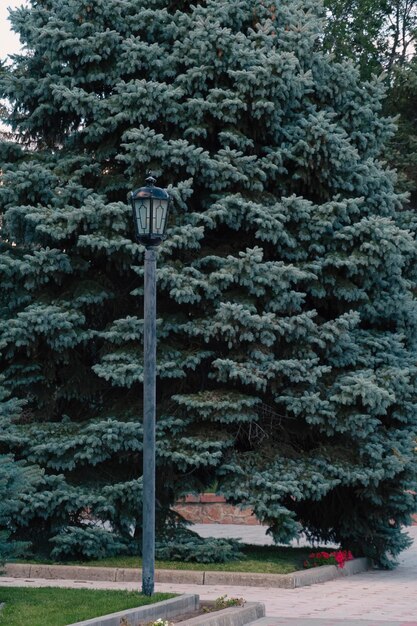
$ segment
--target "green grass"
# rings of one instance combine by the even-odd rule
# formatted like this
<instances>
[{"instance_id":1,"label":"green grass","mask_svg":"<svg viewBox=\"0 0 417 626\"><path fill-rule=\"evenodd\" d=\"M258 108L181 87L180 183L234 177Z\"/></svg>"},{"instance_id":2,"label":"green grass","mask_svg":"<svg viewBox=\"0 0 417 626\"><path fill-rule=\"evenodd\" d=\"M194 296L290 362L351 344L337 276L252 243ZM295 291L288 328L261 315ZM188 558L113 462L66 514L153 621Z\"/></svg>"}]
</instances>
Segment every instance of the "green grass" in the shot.
<instances>
[{"instance_id":1,"label":"green grass","mask_svg":"<svg viewBox=\"0 0 417 626\"><path fill-rule=\"evenodd\" d=\"M274 546L264 546L242 545L243 558L226 563L217 564L195 563L157 560L155 564L157 569L172 569L185 570L242 572L287 574L304 568L302 563L311 552L312 548L298 548ZM86 565L96 567L141 568L141 561L140 557L118 556L100 560L84 562L76 561L66 562L67 565Z\"/></svg>"},{"instance_id":2,"label":"green grass","mask_svg":"<svg viewBox=\"0 0 417 626\"><path fill-rule=\"evenodd\" d=\"M151 598L138 592L126 591L54 588L32 588L0 587L0 603L6 603L0 613L0 625L5 626L63 626L87 619L126 609L148 604L174 597L174 594L154 594Z\"/></svg>"}]
</instances>

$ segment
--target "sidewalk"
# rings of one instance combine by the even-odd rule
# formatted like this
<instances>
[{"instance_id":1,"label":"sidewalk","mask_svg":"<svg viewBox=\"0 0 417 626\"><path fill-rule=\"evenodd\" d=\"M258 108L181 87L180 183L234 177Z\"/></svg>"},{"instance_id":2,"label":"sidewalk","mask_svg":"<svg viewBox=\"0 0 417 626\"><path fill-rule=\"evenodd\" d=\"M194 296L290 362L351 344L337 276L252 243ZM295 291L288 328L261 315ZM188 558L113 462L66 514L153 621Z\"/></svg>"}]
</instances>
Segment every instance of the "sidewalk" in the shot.
<instances>
[{"instance_id":1,"label":"sidewalk","mask_svg":"<svg viewBox=\"0 0 417 626\"><path fill-rule=\"evenodd\" d=\"M349 577L311 586L288 590L284 589L224 589L223 593L242 596L247 600L257 600L265 603L267 617L257 622L257 626L333 626L337 626L340 619L345 626L375 626L382 626L381 621L387 622L383 626L417 626L417 525L406 530L414 540L413 545L401 555L399 567L392 571L383 571L375 570ZM199 524L192 527L203 536L229 537L240 538L247 543L272 543L262 527L251 526L225 527ZM293 545L308 545L304 538L299 543L293 541ZM210 594L216 591L210 589Z\"/></svg>"},{"instance_id":2,"label":"sidewalk","mask_svg":"<svg viewBox=\"0 0 417 626\"><path fill-rule=\"evenodd\" d=\"M261 545L275 545L271 536L266 534L266 527L258 525L254 526L249 525L227 524L194 524L189 528L196 532L202 537L230 538L241 539L243 543ZM301 547L311 545L304 536L300 536L300 540L291 541L291 545L295 547ZM326 544L322 542L320 546L327 545L330 547L336 547L335 544Z\"/></svg>"},{"instance_id":3,"label":"sidewalk","mask_svg":"<svg viewBox=\"0 0 417 626\"><path fill-rule=\"evenodd\" d=\"M255 626L339 626L412 626L417 626L417 525L408 529L409 534L414 538L414 544L410 549L403 553L399 567L393 571L380 571L374 570L361 574L307 587L292 589L185 585L166 583L156 584L156 592L198 593L203 599L213 599L226 594L230 597L242 597L247 601L259 601L265 604L267 618ZM120 589L138 589L138 583L122 583L55 580L27 580L1 577L0 586L48 586ZM264 531L261 527L228 528L221 524L222 528L210 528L201 532L211 532L211 536L241 536L242 532L251 534L258 529L258 533L251 541L261 543L265 540ZM248 535L244 535L244 540L249 542Z\"/></svg>"}]
</instances>

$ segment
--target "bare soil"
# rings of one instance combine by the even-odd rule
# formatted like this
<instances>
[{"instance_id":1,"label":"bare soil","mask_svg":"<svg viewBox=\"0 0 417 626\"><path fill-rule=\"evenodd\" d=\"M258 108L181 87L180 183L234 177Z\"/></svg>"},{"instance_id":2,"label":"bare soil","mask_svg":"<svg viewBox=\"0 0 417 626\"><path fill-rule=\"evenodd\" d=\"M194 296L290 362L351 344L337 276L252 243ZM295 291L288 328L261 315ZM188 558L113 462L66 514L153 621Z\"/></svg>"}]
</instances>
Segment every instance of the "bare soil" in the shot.
<instances>
[{"instance_id":1,"label":"bare soil","mask_svg":"<svg viewBox=\"0 0 417 626\"><path fill-rule=\"evenodd\" d=\"M202 615L206 615L210 613L222 610L229 607L220 606L216 607L215 601L206 601L201 604L199 610L192 611L175 616L166 620L171 624L176 624ZM149 626L149 622L140 622L137 626Z\"/></svg>"},{"instance_id":2,"label":"bare soil","mask_svg":"<svg viewBox=\"0 0 417 626\"><path fill-rule=\"evenodd\" d=\"M188 620L201 615L205 615L210 612L210 613L220 609L215 609L212 607L208 607L207 604L201 604L200 609L190 612L186 613L176 616L169 620L170 622L175 624L181 622Z\"/></svg>"}]
</instances>

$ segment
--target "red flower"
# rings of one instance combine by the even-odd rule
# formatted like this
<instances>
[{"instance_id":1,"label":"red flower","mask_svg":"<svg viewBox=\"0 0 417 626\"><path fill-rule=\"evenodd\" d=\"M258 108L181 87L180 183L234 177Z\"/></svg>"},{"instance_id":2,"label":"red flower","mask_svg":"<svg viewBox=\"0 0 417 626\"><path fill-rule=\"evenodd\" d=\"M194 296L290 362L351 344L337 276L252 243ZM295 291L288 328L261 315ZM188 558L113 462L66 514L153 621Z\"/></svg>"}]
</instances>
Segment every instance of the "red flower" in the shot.
<instances>
[{"instance_id":1,"label":"red flower","mask_svg":"<svg viewBox=\"0 0 417 626\"><path fill-rule=\"evenodd\" d=\"M315 553L311 553L306 561L304 561L304 568L315 567L327 564L333 564L338 566L339 568L343 568L346 561L352 560L354 558L351 552L352 551L340 550L329 553L325 551Z\"/></svg>"}]
</instances>

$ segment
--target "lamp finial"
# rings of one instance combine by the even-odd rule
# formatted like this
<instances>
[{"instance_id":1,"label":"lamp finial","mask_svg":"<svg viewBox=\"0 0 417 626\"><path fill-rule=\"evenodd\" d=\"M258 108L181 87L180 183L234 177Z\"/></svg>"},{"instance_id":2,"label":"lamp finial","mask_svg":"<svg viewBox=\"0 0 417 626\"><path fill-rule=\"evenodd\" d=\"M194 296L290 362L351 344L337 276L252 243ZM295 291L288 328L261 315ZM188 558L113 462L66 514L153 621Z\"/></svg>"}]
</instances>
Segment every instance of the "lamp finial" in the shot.
<instances>
[{"instance_id":1,"label":"lamp finial","mask_svg":"<svg viewBox=\"0 0 417 626\"><path fill-rule=\"evenodd\" d=\"M151 171L148 172L148 176L145 180L148 186L152 187L155 186L156 180L157 179L153 176L153 172Z\"/></svg>"}]
</instances>

